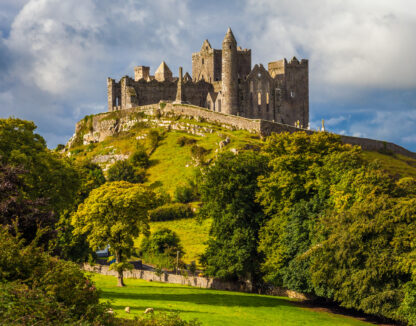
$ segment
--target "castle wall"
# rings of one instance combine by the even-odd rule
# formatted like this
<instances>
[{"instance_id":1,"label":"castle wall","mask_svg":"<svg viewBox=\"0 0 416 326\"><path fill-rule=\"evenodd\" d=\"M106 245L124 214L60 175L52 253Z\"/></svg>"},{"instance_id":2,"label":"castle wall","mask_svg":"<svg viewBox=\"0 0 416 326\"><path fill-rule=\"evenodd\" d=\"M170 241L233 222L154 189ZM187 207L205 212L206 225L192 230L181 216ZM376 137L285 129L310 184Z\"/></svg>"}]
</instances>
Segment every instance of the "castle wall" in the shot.
<instances>
[{"instance_id":1,"label":"castle wall","mask_svg":"<svg viewBox=\"0 0 416 326\"><path fill-rule=\"evenodd\" d=\"M191 104L202 107L206 107L206 102L207 96L209 91L212 91L213 88L211 84L202 81L196 82L198 83L188 82L183 84L183 101L184 101Z\"/></svg>"},{"instance_id":2,"label":"castle wall","mask_svg":"<svg viewBox=\"0 0 416 326\"><path fill-rule=\"evenodd\" d=\"M242 81L248 76L251 71L251 50L247 49L243 50L239 50L237 51L237 55L238 63L237 61L238 69L238 78L241 82Z\"/></svg>"}]
</instances>

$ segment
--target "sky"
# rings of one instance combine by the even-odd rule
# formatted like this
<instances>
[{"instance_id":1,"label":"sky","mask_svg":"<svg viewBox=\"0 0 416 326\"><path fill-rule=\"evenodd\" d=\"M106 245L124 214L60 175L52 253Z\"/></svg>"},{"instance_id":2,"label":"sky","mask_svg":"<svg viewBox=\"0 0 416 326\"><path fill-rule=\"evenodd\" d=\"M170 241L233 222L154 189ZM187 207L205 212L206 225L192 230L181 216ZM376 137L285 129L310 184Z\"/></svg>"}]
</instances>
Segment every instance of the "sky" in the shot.
<instances>
[{"instance_id":1,"label":"sky","mask_svg":"<svg viewBox=\"0 0 416 326\"><path fill-rule=\"evenodd\" d=\"M0 118L15 117L34 121L50 148L68 141L74 132L75 123L87 115L107 111L107 77L118 79L125 75L133 76L133 66L142 65L150 66L152 74L164 59L176 76L179 65L191 73L191 53L199 51L204 40L208 39L214 48L220 48L226 30L230 25L240 46L252 49L252 65L293 57L309 59L310 107L311 128L318 128L324 118L326 129L332 132L393 142L416 152L416 1L410 0L211 0L0 0Z\"/></svg>"}]
</instances>

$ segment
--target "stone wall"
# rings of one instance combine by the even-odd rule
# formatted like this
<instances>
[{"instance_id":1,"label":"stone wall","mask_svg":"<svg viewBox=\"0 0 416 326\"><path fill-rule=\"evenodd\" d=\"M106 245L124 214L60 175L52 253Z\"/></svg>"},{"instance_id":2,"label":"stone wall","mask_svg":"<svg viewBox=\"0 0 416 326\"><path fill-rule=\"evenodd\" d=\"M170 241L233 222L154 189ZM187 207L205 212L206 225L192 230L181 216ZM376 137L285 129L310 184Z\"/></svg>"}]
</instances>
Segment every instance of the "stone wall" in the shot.
<instances>
[{"instance_id":1,"label":"stone wall","mask_svg":"<svg viewBox=\"0 0 416 326\"><path fill-rule=\"evenodd\" d=\"M294 132L303 131L310 134L318 131L309 130L295 127L290 125L264 120L257 120L216 112L200 107L190 105L166 103L161 110L159 104L138 107L130 109L100 114L88 118L92 120L87 128L85 119L77 123L76 128L76 132L68 143L69 148L74 143L79 143L79 138L83 138L80 143L97 142L103 141L106 137L111 136L119 132L128 130L136 123L142 121L139 114L142 112L148 115L154 115L156 111L160 110L162 114L171 114L198 119L204 119L208 122L219 124L235 129L242 129L268 137L271 133ZM377 140L341 135L341 139L344 143L361 146L364 150L377 151L389 151L411 157L416 159L416 153L410 151L400 146L393 143ZM86 130L85 134L81 130Z\"/></svg>"},{"instance_id":2,"label":"stone wall","mask_svg":"<svg viewBox=\"0 0 416 326\"><path fill-rule=\"evenodd\" d=\"M141 279L149 281L153 281L174 284L186 285L195 287L222 290L242 292L254 292L250 282L228 282L220 280L216 278L208 277L190 276L186 276L167 273L163 272L160 276L154 272L145 270L133 269L130 271L125 271L122 275L126 278ZM267 294L271 295L288 297L303 300L310 300L315 298L295 291L277 287L270 287L267 290ZM108 265L96 265L92 266L84 263L83 268L85 271L99 273L103 275L117 276L117 272L110 270Z\"/></svg>"}]
</instances>

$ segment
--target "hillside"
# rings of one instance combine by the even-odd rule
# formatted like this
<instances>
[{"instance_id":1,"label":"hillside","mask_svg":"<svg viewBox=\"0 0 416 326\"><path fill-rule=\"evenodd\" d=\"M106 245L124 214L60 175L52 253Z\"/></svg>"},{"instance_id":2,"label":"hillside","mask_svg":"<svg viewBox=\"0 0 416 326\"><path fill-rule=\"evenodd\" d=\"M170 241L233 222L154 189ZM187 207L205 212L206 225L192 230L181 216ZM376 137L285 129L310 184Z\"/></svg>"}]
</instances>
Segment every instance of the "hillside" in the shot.
<instances>
[{"instance_id":1,"label":"hillside","mask_svg":"<svg viewBox=\"0 0 416 326\"><path fill-rule=\"evenodd\" d=\"M150 165L146 172L146 179L145 183L159 193L168 193L172 198L177 187L195 181L196 174L200 169L202 164L210 164L219 151L227 151L256 150L262 146L263 141L258 134L245 130L238 130L228 125L208 122L201 119L193 119L188 116L179 116L155 114L151 110L140 112L127 110L100 114L93 116L87 116L77 124L77 132L67 146L68 155L76 161L91 160L97 163L105 170L115 161L127 159L131 153L140 148L144 148L150 157ZM195 261L205 248L204 242L208 239L209 220L202 225L194 219L164 222L151 222L151 230L154 231L162 227L168 227L179 235L186 250L184 261L188 263ZM363 157L369 161L378 160L382 167L394 177L401 176L411 176L416 177L416 160L399 154L363 151ZM202 163L197 163L190 150L195 145L204 148L206 153ZM159 138L157 146L151 144L148 134L157 131ZM220 148L219 143L229 139L229 143ZM191 203L192 207L197 207L199 203ZM185 139L188 144L180 144Z\"/></svg>"}]
</instances>

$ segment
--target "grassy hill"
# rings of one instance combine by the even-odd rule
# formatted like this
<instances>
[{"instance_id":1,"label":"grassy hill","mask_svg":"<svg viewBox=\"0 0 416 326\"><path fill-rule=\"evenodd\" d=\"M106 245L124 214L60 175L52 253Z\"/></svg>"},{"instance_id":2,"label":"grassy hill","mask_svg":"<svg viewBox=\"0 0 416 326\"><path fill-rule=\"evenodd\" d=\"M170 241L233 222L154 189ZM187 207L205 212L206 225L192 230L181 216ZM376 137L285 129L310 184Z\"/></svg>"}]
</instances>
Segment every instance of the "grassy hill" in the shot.
<instances>
[{"instance_id":1,"label":"grassy hill","mask_svg":"<svg viewBox=\"0 0 416 326\"><path fill-rule=\"evenodd\" d=\"M222 151L259 148L263 142L258 135L242 130L233 130L226 126L180 117L164 117L152 118L143 116L145 119L136 122L129 130L121 131L101 142L73 147L69 151L72 158L79 161L86 160L94 160L105 169L116 159L125 158L139 148L144 148L150 155L150 166L147 170L146 185L150 186L155 190L173 195L177 186L187 184L189 180L194 180L196 173L199 169L191 155L191 144L181 146L179 140L184 137L192 139L195 145L202 147L207 151L204 160L207 164L213 160L219 151L219 142L227 138L231 139L230 143L224 147ZM199 224L194 218L176 221L151 223L152 232L161 227L168 227L178 234L186 251L184 259L186 263L198 260L198 256L203 252L205 247L204 242L208 239L209 221ZM366 151L362 153L368 161L378 160L383 168L389 172L393 177L402 176L411 176L416 177L416 160L400 155ZM157 131L160 136L157 148L152 148L147 135L152 131ZM81 131L92 127L92 117L87 117L83 120L85 124ZM114 117L112 112L108 117L102 113L106 120ZM183 130L176 130L171 128L172 124ZM137 239L136 246L141 241Z\"/></svg>"},{"instance_id":2,"label":"grassy hill","mask_svg":"<svg viewBox=\"0 0 416 326\"><path fill-rule=\"evenodd\" d=\"M117 287L115 277L93 274L93 279L98 287L102 292L102 301L111 300L111 306L119 317L126 318L142 317L145 309L149 307L154 308L155 313L162 312L169 313L174 312L179 313L182 318L186 320L197 318L204 325L217 326L228 325L244 326L261 325L275 325L296 326L300 325L311 326L363 326L371 324L351 318L324 312L320 312L296 306L291 299L278 297L235 292L196 288L194 287L132 279L125 280L127 286L123 288ZM131 310L130 314L124 313L124 308L129 306Z\"/></svg>"}]
</instances>

